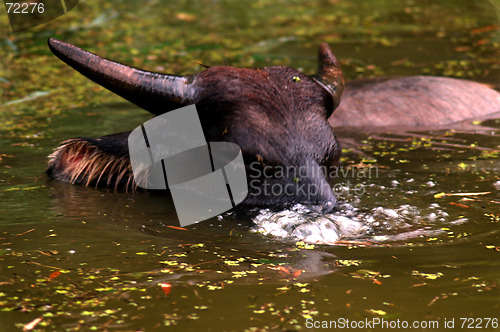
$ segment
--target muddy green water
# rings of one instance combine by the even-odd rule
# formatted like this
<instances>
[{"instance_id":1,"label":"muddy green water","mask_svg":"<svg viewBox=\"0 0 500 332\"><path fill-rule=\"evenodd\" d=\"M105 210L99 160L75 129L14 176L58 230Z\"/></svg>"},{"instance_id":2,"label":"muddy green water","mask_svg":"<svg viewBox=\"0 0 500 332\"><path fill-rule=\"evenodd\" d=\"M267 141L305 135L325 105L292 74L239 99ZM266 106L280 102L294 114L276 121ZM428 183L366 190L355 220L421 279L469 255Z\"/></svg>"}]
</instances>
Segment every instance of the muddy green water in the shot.
<instances>
[{"instance_id":1,"label":"muddy green water","mask_svg":"<svg viewBox=\"0 0 500 332\"><path fill-rule=\"evenodd\" d=\"M374 330L358 324L385 319L386 324L417 324L413 330L442 330L467 326L497 331L500 317L500 181L499 177L500 121L468 122L468 126L409 133L337 133L345 141L344 165L370 165L379 167L378 177L339 179L344 188L360 183L364 193L340 192L339 198L370 224L366 231L335 245L311 245L254 232L253 218L261 211L238 211L179 230L176 215L168 195L114 192L49 181L45 176L46 157L65 137L96 136L135 128L150 116L79 75L51 55L45 43L48 37L57 37L118 61L143 68L174 73L195 73L205 65L264 66L286 64L312 74L316 67L316 46L324 40L334 47L348 78L421 74L467 78L500 87L498 14L500 5L497 1L338 0L320 1L123 1L83 1L66 15L37 28L13 34L3 10L0 19L0 331L19 331L39 317L34 331L93 330L103 331L206 330L219 331L306 330L309 320L357 323L358 330Z\"/></svg>"}]
</instances>

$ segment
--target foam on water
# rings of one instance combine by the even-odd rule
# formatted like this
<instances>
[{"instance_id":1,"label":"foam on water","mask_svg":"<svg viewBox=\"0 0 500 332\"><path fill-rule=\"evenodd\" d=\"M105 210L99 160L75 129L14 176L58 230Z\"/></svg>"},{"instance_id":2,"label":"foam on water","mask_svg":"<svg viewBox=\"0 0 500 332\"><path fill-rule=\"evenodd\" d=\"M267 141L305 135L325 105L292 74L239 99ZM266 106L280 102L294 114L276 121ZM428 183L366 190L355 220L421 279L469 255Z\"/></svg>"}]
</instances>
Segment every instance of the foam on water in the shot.
<instances>
[{"instance_id":1,"label":"foam on water","mask_svg":"<svg viewBox=\"0 0 500 332\"><path fill-rule=\"evenodd\" d=\"M415 206L403 205L393 209L379 206L367 211L361 211L351 203L345 202L339 202L334 212L327 214L321 214L301 204L297 204L288 209L277 211L266 209L260 210L258 214L253 220L255 224L253 231L281 238L304 241L308 243L323 244L334 244L340 240L367 239L379 242L396 241L404 241L414 238L438 235L445 232L435 224L445 222L448 214L442 210L438 204L434 203L425 209L425 213Z\"/></svg>"}]
</instances>

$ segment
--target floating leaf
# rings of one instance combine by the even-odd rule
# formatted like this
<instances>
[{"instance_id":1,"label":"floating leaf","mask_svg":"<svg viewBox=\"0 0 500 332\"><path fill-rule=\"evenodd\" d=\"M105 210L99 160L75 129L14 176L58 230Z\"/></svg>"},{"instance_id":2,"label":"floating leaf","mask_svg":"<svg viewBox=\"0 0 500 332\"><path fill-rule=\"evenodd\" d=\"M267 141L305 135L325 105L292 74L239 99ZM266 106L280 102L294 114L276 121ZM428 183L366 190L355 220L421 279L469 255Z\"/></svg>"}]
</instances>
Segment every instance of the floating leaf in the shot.
<instances>
[{"instance_id":1,"label":"floating leaf","mask_svg":"<svg viewBox=\"0 0 500 332\"><path fill-rule=\"evenodd\" d=\"M38 317L29 323L25 325L24 324L23 331L29 331L35 328L43 319L43 317Z\"/></svg>"},{"instance_id":2,"label":"floating leaf","mask_svg":"<svg viewBox=\"0 0 500 332\"><path fill-rule=\"evenodd\" d=\"M52 280L59 276L62 273L58 270L53 272L49 275L48 279L49 277L49 280Z\"/></svg>"},{"instance_id":3,"label":"floating leaf","mask_svg":"<svg viewBox=\"0 0 500 332\"><path fill-rule=\"evenodd\" d=\"M172 285L169 283L160 283L159 285L163 291L165 295L169 295L171 291Z\"/></svg>"},{"instance_id":4,"label":"floating leaf","mask_svg":"<svg viewBox=\"0 0 500 332\"><path fill-rule=\"evenodd\" d=\"M416 276L420 276L431 280L434 280L438 278L443 276L444 274L440 272L434 273L435 274L429 273L424 273L417 271L413 270L415 271L412 271L412 275Z\"/></svg>"},{"instance_id":5,"label":"floating leaf","mask_svg":"<svg viewBox=\"0 0 500 332\"><path fill-rule=\"evenodd\" d=\"M369 313L373 315L384 316L387 314L386 312L382 310L372 309L367 309L369 310L365 310Z\"/></svg>"},{"instance_id":6,"label":"floating leaf","mask_svg":"<svg viewBox=\"0 0 500 332\"><path fill-rule=\"evenodd\" d=\"M166 227L178 230L189 231L188 229L181 227L169 225L166 226Z\"/></svg>"}]
</instances>

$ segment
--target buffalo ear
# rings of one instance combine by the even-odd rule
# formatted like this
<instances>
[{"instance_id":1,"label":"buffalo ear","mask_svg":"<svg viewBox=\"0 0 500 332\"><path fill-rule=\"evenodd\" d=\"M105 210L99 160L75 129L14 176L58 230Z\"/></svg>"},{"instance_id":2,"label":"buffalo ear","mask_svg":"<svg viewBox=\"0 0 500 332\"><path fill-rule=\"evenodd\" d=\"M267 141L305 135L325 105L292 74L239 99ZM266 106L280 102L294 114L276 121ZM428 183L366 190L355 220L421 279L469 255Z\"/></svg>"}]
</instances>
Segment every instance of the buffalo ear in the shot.
<instances>
[{"instance_id":1,"label":"buffalo ear","mask_svg":"<svg viewBox=\"0 0 500 332\"><path fill-rule=\"evenodd\" d=\"M338 107L344 88L344 76L340 65L335 55L327 43L323 43L319 46L318 55L318 64L319 66L317 74L310 76L329 93L333 100L333 107L332 112Z\"/></svg>"}]
</instances>

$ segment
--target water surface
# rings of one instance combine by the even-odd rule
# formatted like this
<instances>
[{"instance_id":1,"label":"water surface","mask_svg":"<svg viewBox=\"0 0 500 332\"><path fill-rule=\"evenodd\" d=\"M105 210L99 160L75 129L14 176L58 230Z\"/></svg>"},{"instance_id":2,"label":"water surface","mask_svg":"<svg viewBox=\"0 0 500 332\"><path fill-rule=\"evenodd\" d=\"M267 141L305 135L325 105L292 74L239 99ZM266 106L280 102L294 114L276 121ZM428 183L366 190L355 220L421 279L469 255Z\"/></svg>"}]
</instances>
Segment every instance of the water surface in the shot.
<instances>
[{"instance_id":1,"label":"water surface","mask_svg":"<svg viewBox=\"0 0 500 332\"><path fill-rule=\"evenodd\" d=\"M265 66L286 64L314 74L317 45L325 40L334 47L348 78L426 74L473 79L499 88L499 60L498 6L487 1L227 1L108 1L83 1L66 15L41 27L12 35L5 17L0 17L0 315L0 330L19 330L34 319L42 318L36 330L87 330L150 331L168 326L180 330L305 330L307 319L327 320L383 318L388 321L437 321L441 326L455 317L455 327L461 327L460 318L500 318L499 158L500 142L500 120L468 121L467 126L403 133L337 132L344 144L343 167L377 167L376 177L345 176L335 183L340 202L337 212L321 216L299 205L283 211L253 209L235 211L181 230L172 226L179 226L168 194L129 193L67 185L45 178L46 156L66 137L97 136L132 129L150 118L147 114L82 77L50 54L45 42L50 36L62 39L121 62L152 70L174 73L195 73L205 65Z\"/></svg>"}]
</instances>

